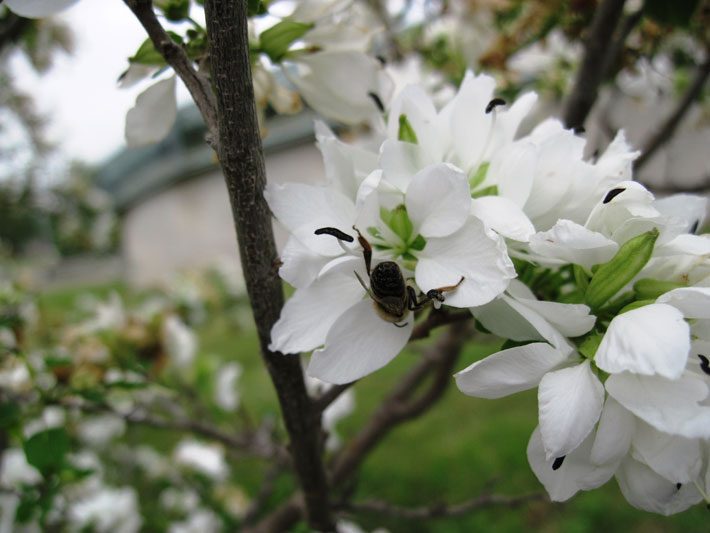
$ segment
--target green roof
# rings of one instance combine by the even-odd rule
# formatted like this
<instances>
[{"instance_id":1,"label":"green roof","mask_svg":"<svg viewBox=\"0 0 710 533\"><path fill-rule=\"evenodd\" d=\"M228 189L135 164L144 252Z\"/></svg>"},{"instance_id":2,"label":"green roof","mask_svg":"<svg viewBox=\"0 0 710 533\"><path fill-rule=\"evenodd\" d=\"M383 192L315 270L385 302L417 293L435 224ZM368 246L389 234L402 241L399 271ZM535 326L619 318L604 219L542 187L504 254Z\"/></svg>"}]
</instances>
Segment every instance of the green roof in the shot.
<instances>
[{"instance_id":1,"label":"green roof","mask_svg":"<svg viewBox=\"0 0 710 533\"><path fill-rule=\"evenodd\" d=\"M123 212L139 202L174 184L199 176L217 169L216 154L204 141L205 127L197 107L191 106L179 110L175 124L167 137L155 145L133 148L125 148L107 160L96 173L95 182L112 196L115 206ZM314 140L313 122L316 115L308 110L295 115L277 115L267 119L268 136L262 141L266 155Z\"/></svg>"}]
</instances>

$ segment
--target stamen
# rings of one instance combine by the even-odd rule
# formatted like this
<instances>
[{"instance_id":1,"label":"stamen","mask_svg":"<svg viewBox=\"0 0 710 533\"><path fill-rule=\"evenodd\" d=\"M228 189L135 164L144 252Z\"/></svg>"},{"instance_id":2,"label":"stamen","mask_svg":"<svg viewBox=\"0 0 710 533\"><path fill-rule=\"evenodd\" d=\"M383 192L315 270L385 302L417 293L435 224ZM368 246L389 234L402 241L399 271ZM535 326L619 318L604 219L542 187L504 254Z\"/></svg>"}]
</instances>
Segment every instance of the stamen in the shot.
<instances>
[{"instance_id":1,"label":"stamen","mask_svg":"<svg viewBox=\"0 0 710 533\"><path fill-rule=\"evenodd\" d=\"M562 465L566 456L562 456L555 459L552 465L552 469L555 471L559 469Z\"/></svg>"},{"instance_id":2,"label":"stamen","mask_svg":"<svg viewBox=\"0 0 710 533\"><path fill-rule=\"evenodd\" d=\"M681 486L682 488L682 483L678 482L677 484L676 482L676 489L679 490L680 490Z\"/></svg>"},{"instance_id":3,"label":"stamen","mask_svg":"<svg viewBox=\"0 0 710 533\"><path fill-rule=\"evenodd\" d=\"M609 191L603 200L602 204L606 204L610 202L617 196L626 190L625 188L616 188Z\"/></svg>"},{"instance_id":4,"label":"stamen","mask_svg":"<svg viewBox=\"0 0 710 533\"><path fill-rule=\"evenodd\" d=\"M696 234L697 231L699 226L700 220L696 220L690 228L689 231L690 234Z\"/></svg>"},{"instance_id":5,"label":"stamen","mask_svg":"<svg viewBox=\"0 0 710 533\"><path fill-rule=\"evenodd\" d=\"M705 356L701 354L697 354L701 362L700 365L701 370L705 373L705 374L710 375L710 360Z\"/></svg>"},{"instance_id":6,"label":"stamen","mask_svg":"<svg viewBox=\"0 0 710 533\"><path fill-rule=\"evenodd\" d=\"M493 98L487 105L485 109L485 113L488 114L492 112L497 106L506 105L506 101L501 98Z\"/></svg>"},{"instance_id":7,"label":"stamen","mask_svg":"<svg viewBox=\"0 0 710 533\"><path fill-rule=\"evenodd\" d=\"M376 55L375 58L380 62L382 66L386 66L387 62L384 56L382 55Z\"/></svg>"},{"instance_id":8,"label":"stamen","mask_svg":"<svg viewBox=\"0 0 710 533\"><path fill-rule=\"evenodd\" d=\"M573 133L576 135L581 135L585 133L586 133L586 129L582 126L578 126L574 128L573 129Z\"/></svg>"},{"instance_id":9,"label":"stamen","mask_svg":"<svg viewBox=\"0 0 710 533\"><path fill-rule=\"evenodd\" d=\"M381 99L376 93L372 92L368 92L367 94L374 102L376 106L381 113L385 113L385 108L383 103Z\"/></svg>"},{"instance_id":10,"label":"stamen","mask_svg":"<svg viewBox=\"0 0 710 533\"><path fill-rule=\"evenodd\" d=\"M315 235L320 235L325 234L330 235L341 241L351 242L350 243L354 242L354 238L347 234L336 228L330 227L318 228L320 229L315 230Z\"/></svg>"}]
</instances>

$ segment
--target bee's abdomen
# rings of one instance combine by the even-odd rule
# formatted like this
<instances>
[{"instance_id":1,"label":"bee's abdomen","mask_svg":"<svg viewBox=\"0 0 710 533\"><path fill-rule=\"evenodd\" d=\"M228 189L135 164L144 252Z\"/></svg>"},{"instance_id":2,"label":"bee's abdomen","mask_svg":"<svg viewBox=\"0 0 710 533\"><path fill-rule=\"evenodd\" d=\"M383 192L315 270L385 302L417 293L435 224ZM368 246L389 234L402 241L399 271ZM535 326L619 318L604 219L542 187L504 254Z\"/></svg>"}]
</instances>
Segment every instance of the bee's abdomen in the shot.
<instances>
[{"instance_id":1,"label":"bee's abdomen","mask_svg":"<svg viewBox=\"0 0 710 533\"><path fill-rule=\"evenodd\" d=\"M371 272L370 281L371 289L375 296L379 298L390 297L402 297L405 293L405 282L401 271L399 267L395 262L389 261L378 263Z\"/></svg>"}]
</instances>

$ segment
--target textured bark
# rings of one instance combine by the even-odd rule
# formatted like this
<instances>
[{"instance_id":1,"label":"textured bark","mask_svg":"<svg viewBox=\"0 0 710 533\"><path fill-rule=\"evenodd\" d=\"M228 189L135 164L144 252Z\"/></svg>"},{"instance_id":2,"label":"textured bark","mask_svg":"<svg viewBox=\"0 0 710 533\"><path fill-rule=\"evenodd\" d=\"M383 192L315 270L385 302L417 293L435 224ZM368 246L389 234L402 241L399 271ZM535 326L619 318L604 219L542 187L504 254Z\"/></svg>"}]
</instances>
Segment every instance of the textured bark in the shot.
<instances>
[{"instance_id":1,"label":"textured bark","mask_svg":"<svg viewBox=\"0 0 710 533\"><path fill-rule=\"evenodd\" d=\"M582 127L597 98L599 87L603 80L604 72L607 66L607 49L612 41L612 37L622 15L625 0L603 0L597 9L585 40L585 50L582 63L578 71L573 89L564 106L563 120L567 128L575 128Z\"/></svg>"},{"instance_id":2,"label":"textured bark","mask_svg":"<svg viewBox=\"0 0 710 533\"><path fill-rule=\"evenodd\" d=\"M274 267L277 255L271 223L271 215L263 196L266 179L262 148L255 107L247 38L247 6L244 0L207 0L205 4L213 83L216 93L218 116L219 146L218 156L224 173L236 228L243 270L260 342L262 355L276 390L289 436L292 459L303 494L308 522L316 531L334 530L328 499L327 483L322 458L322 443L319 416L306 392L299 357L272 352L268 348L271 328L278 318L284 301L281 282Z\"/></svg>"}]
</instances>

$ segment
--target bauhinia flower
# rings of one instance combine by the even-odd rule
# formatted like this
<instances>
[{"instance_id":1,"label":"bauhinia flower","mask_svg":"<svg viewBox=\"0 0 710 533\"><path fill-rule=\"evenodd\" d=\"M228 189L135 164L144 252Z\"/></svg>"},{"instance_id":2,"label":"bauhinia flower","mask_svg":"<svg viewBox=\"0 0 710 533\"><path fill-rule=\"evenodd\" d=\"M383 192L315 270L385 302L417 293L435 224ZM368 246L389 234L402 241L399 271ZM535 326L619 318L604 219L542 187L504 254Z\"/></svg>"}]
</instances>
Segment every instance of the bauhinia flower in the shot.
<instances>
[{"instance_id":1,"label":"bauhinia flower","mask_svg":"<svg viewBox=\"0 0 710 533\"><path fill-rule=\"evenodd\" d=\"M484 304L502 292L516 274L501 239L488 231L480 220L470 215L470 198L466 176L452 166L436 163L416 173L405 193L381 187L381 172L375 172L362 183L355 202L331 188L296 184L267 187L265 195L275 216L292 234L282 254L281 276L298 288L295 295L288 301L272 331L271 349L287 353L297 353L323 347L314 352L307 370L309 375L330 383L346 383L360 378L382 367L399 353L410 337L414 321L413 312L429 303L465 307Z\"/></svg>"}]
</instances>

